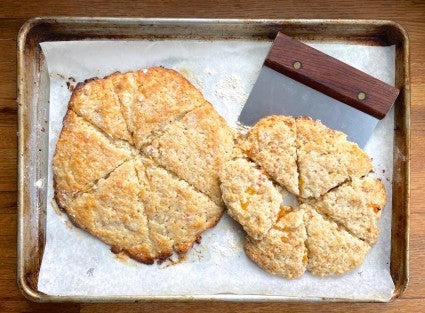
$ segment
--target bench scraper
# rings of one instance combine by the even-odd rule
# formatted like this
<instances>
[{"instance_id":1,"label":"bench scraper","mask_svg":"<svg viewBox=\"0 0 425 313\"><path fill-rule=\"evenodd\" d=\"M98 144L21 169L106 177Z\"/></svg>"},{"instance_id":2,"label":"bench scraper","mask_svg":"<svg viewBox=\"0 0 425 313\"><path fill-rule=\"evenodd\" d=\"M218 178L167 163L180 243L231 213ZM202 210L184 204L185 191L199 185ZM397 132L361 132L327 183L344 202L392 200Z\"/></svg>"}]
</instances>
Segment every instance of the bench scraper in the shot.
<instances>
[{"instance_id":1,"label":"bench scraper","mask_svg":"<svg viewBox=\"0 0 425 313\"><path fill-rule=\"evenodd\" d=\"M307 116L322 121L327 127L341 131L348 135L348 140L354 141L363 149L379 120L385 116L395 101L399 93L398 89L317 50L301 42L291 38L279 32L276 37L266 58L258 78L239 117L239 121L242 125L251 126L264 117L270 115Z\"/></svg>"}]
</instances>

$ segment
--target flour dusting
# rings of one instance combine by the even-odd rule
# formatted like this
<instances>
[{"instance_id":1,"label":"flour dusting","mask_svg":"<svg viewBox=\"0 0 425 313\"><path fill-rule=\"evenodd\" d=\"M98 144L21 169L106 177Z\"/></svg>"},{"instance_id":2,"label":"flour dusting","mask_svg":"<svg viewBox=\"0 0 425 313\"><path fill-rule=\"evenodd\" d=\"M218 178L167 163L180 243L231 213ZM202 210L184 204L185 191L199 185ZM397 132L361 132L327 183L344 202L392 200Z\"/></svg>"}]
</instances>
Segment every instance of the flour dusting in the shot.
<instances>
[{"instance_id":1,"label":"flour dusting","mask_svg":"<svg viewBox=\"0 0 425 313\"><path fill-rule=\"evenodd\" d=\"M235 74L232 74L224 79L223 79L218 82L215 91L215 95L223 100L227 104L231 105L235 103L245 103L248 97L242 86L242 81L240 77Z\"/></svg>"}]
</instances>

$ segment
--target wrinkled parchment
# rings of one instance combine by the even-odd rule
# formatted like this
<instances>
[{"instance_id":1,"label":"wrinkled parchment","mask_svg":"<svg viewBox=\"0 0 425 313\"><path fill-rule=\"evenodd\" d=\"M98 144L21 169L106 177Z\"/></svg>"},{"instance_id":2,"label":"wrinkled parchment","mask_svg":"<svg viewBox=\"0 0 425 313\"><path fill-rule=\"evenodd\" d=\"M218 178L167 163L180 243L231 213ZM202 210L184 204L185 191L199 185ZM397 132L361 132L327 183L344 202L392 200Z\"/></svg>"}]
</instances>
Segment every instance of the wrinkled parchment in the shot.
<instances>
[{"instance_id":1,"label":"wrinkled parchment","mask_svg":"<svg viewBox=\"0 0 425 313\"><path fill-rule=\"evenodd\" d=\"M377 243L371 250L362 266L344 275L322 278L314 277L307 273L301 279L289 280L267 274L247 258L242 247L244 233L232 219L225 214L216 227L204 233L201 244L194 246L185 259L174 265L169 262L159 265L146 265L127 259L120 259L109 251L109 247L85 232L72 226L65 215L54 208L51 168L49 166L46 244L38 284L39 290L50 295L87 295L94 296L137 295L206 295L229 294L265 296L279 296L283 298L339 298L386 301L391 297L394 288L389 269L390 256L392 160L393 142L393 111L378 126L366 147L367 152L373 159L376 176L382 179L388 192L388 203L379 222L382 232ZM270 41L244 41L240 40L200 41L162 40L157 41L92 41L48 42L41 44L48 66L50 79L49 162L52 157L71 93L67 86L94 76L101 77L116 71L128 71L159 65L176 69L189 79L233 126L258 74L263 61L271 45ZM330 43L309 44L376 77L394 85L395 57L395 47L383 47Z\"/></svg>"}]
</instances>

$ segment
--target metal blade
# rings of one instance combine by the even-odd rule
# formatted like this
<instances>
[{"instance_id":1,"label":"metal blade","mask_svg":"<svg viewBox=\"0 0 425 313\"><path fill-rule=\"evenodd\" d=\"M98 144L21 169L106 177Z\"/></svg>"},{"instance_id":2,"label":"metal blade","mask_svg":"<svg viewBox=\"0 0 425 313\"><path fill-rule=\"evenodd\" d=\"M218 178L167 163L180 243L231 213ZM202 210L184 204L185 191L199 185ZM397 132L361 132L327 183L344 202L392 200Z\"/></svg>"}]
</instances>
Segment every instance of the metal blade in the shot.
<instances>
[{"instance_id":1,"label":"metal blade","mask_svg":"<svg viewBox=\"0 0 425 313\"><path fill-rule=\"evenodd\" d=\"M270 115L305 116L309 116L314 119L321 120L327 127L341 131L348 135L348 140L355 142L362 148L365 146L379 120L371 116L322 93L290 78L264 65L243 109L239 117L239 122L244 125L249 126L254 124L263 117Z\"/></svg>"}]
</instances>

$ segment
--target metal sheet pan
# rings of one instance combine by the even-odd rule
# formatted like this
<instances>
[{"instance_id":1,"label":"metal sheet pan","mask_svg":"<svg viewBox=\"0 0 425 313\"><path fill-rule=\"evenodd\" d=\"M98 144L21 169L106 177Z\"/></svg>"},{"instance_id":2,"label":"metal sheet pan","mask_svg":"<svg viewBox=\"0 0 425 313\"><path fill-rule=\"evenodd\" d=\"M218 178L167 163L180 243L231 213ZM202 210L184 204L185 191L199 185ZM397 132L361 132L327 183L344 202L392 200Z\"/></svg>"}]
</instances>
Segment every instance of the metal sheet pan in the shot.
<instances>
[{"instance_id":1,"label":"metal sheet pan","mask_svg":"<svg viewBox=\"0 0 425 313\"><path fill-rule=\"evenodd\" d=\"M409 70L409 43L407 35L401 26L390 21L352 20L229 20L207 19L172 19L106 18L42 17L29 20L22 27L18 37L18 121L19 125L18 142L18 258L17 279L21 290L28 299L41 302L76 301L102 302L100 301L185 300L270 301L283 301L278 297L227 295L130 297L126 296L102 297L57 297L41 293L37 289L38 275L41 263L45 241L46 188L35 188L35 182L47 176L48 135L46 131L48 120L49 83L46 66L39 44L45 41L56 41L102 39L148 39L163 38L218 39L235 38L256 39L273 38L279 30L295 38L318 41L335 40L342 42L358 42L373 45L396 45L396 87L402 91L395 106L393 200L391 255L391 273L395 286L392 300L402 295L408 283L409 219L410 163L410 93Z\"/></svg>"}]
</instances>

